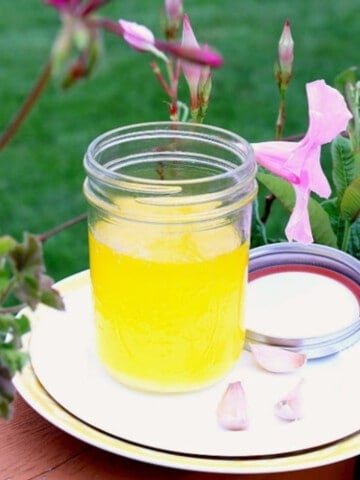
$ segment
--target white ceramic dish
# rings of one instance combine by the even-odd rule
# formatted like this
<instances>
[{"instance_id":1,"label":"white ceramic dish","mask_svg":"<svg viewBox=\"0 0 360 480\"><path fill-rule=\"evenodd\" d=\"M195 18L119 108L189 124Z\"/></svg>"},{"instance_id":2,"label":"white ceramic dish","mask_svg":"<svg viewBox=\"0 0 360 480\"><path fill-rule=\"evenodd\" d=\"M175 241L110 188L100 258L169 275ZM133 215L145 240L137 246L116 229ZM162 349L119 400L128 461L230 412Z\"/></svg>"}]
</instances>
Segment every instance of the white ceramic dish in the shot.
<instances>
[{"instance_id":1,"label":"white ceramic dish","mask_svg":"<svg viewBox=\"0 0 360 480\"><path fill-rule=\"evenodd\" d=\"M87 442L113 452L155 463L197 470L229 472L261 472L297 469L334 462L357 454L360 450L360 441L357 433L360 429L360 389L354 366L359 363L360 349L359 343L334 356L310 362L299 372L283 375L267 373L256 366L250 354L246 351L229 377L212 388L192 394L170 395L151 395L133 391L114 382L104 371L97 358L94 347L89 279L88 272L83 272L58 283L66 304L66 312L61 313L42 306L31 316L33 326L30 347L32 364L36 374L29 368L15 378L15 383L20 392L33 408L54 424ZM247 431L234 432L224 431L217 425L215 412L217 404L228 383L236 379L241 380L247 392L250 409L250 427ZM276 400L296 383L301 375L305 380L306 415L302 420L290 423L281 422L273 415L273 406Z\"/></svg>"}]
</instances>

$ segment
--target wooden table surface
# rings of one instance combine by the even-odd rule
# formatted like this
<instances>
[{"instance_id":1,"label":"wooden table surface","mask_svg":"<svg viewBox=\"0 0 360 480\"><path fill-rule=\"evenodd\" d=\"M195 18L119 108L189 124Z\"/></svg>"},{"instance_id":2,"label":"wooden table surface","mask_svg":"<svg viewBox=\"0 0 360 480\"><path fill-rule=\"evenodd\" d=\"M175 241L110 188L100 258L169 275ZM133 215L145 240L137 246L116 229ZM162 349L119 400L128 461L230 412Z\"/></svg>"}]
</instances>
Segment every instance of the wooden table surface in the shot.
<instances>
[{"instance_id":1,"label":"wooden table surface","mask_svg":"<svg viewBox=\"0 0 360 480\"><path fill-rule=\"evenodd\" d=\"M87 444L65 433L45 420L29 407L18 394L15 404L15 413L12 419L8 422L0 420L0 480L113 480L117 479L126 480L222 480L226 479L259 480L351 480L356 478L355 469L355 460L351 459L322 467L286 473L274 473L250 475L246 474L230 474L202 473L166 468L132 460L103 451Z\"/></svg>"}]
</instances>

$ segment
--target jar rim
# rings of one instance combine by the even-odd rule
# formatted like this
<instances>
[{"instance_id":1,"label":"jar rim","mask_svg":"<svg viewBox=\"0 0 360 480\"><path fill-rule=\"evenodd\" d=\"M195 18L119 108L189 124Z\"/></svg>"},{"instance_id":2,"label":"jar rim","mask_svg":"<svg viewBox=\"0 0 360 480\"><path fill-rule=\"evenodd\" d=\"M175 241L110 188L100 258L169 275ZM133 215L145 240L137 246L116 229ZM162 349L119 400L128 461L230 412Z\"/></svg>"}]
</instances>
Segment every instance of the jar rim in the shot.
<instances>
[{"instance_id":1,"label":"jar rim","mask_svg":"<svg viewBox=\"0 0 360 480\"><path fill-rule=\"evenodd\" d=\"M122 126L103 133L96 137L88 146L84 159L84 166L88 175L99 178L104 182L115 185L119 182L127 182L142 185L160 186L168 189L172 187L210 182L223 179L232 176L236 176L239 183L247 183L255 178L257 167L253 150L251 144L241 136L229 130L216 126L187 122L180 122L162 121L160 122L147 122ZM110 146L119 143L155 137L164 138L191 139L195 140L208 141L221 148L233 154L234 158L242 158L240 164L232 164L232 168L216 174L189 179L166 180L162 179L152 179L134 176L110 170L97 161L97 155Z\"/></svg>"}]
</instances>

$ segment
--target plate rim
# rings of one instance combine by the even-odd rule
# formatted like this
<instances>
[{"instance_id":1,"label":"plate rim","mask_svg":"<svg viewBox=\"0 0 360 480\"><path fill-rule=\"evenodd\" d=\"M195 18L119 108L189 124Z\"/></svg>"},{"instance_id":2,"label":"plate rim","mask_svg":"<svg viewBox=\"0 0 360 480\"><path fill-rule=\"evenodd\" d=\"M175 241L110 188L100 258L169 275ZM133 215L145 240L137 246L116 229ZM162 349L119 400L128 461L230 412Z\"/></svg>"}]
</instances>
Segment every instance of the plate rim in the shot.
<instances>
[{"instance_id":1,"label":"plate rim","mask_svg":"<svg viewBox=\"0 0 360 480\"><path fill-rule=\"evenodd\" d=\"M88 444L108 452L138 461L166 467L177 468L184 470L213 473L229 473L246 474L287 472L324 466L354 457L360 452L360 434L358 433L327 446L316 448L310 451L268 458L254 458L250 459L234 458L211 458L200 456L184 455L162 451L133 444L100 431L93 427L83 422L61 407L46 391L38 380L30 364L28 364L21 373L16 374L13 381L18 392L31 408L51 424L68 434Z\"/></svg>"}]
</instances>

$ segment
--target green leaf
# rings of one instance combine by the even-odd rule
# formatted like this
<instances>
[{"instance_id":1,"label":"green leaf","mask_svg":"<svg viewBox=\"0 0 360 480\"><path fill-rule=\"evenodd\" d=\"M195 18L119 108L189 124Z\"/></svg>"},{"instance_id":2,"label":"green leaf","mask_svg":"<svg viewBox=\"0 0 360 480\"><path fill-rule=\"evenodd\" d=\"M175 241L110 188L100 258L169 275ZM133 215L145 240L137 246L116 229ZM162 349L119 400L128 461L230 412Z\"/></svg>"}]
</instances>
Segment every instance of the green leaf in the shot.
<instances>
[{"instance_id":1,"label":"green leaf","mask_svg":"<svg viewBox=\"0 0 360 480\"><path fill-rule=\"evenodd\" d=\"M333 197L335 198L328 199L321 202L321 204L324 209L329 216L331 226L337 238L337 243L338 249L342 243L345 231L345 220L341 217L337 197Z\"/></svg>"},{"instance_id":2,"label":"green leaf","mask_svg":"<svg viewBox=\"0 0 360 480\"><path fill-rule=\"evenodd\" d=\"M15 388L10 379L5 378L0 376L0 398L2 397L1 396L5 399L11 402L14 398L15 394Z\"/></svg>"},{"instance_id":3,"label":"green leaf","mask_svg":"<svg viewBox=\"0 0 360 480\"><path fill-rule=\"evenodd\" d=\"M15 388L11 380L12 376L9 371L9 369L1 365L1 358L0 361L0 417L4 418L7 420L10 418L13 411L12 403L15 398L15 392L16 394Z\"/></svg>"},{"instance_id":4,"label":"green leaf","mask_svg":"<svg viewBox=\"0 0 360 480\"><path fill-rule=\"evenodd\" d=\"M2 369L4 368L10 372L11 378L17 371L21 371L23 367L27 364L29 358L27 354L21 351L8 348L4 346L0 346L0 368Z\"/></svg>"},{"instance_id":5,"label":"green leaf","mask_svg":"<svg viewBox=\"0 0 360 480\"><path fill-rule=\"evenodd\" d=\"M30 274L18 274L17 279L18 281L15 289L14 290L14 294L18 300L25 303L30 306L31 309L35 309L40 300L40 294L39 283L38 279Z\"/></svg>"},{"instance_id":6,"label":"green leaf","mask_svg":"<svg viewBox=\"0 0 360 480\"><path fill-rule=\"evenodd\" d=\"M0 298L7 290L11 283L10 280L10 273L6 270L1 269L0 272Z\"/></svg>"},{"instance_id":7,"label":"green leaf","mask_svg":"<svg viewBox=\"0 0 360 480\"><path fill-rule=\"evenodd\" d=\"M64 305L60 296L56 290L52 288L53 280L48 276L44 274L45 270L45 266L43 260L42 245L37 236L29 234L25 234L23 244L17 244L10 252L8 256L13 267L13 274L16 281L11 291L18 300L27 304L31 309L35 309L39 302L41 302L57 309L64 309Z\"/></svg>"},{"instance_id":8,"label":"green leaf","mask_svg":"<svg viewBox=\"0 0 360 480\"><path fill-rule=\"evenodd\" d=\"M338 201L336 197L328 199L327 199L321 202L321 204L324 209L329 216L330 220L333 222L333 226L337 225L340 214L339 208L338 205Z\"/></svg>"},{"instance_id":9,"label":"green leaf","mask_svg":"<svg viewBox=\"0 0 360 480\"><path fill-rule=\"evenodd\" d=\"M59 293L59 292L54 289L50 289L41 293L40 301L44 304L58 310L64 310L65 306L62 298Z\"/></svg>"},{"instance_id":10,"label":"green leaf","mask_svg":"<svg viewBox=\"0 0 360 480\"><path fill-rule=\"evenodd\" d=\"M14 248L16 244L16 241L11 236L5 235L0 237L0 256L8 254L10 250Z\"/></svg>"},{"instance_id":11,"label":"green leaf","mask_svg":"<svg viewBox=\"0 0 360 480\"><path fill-rule=\"evenodd\" d=\"M259 203L256 197L253 203L252 217L251 238L251 248L254 248L258 246L264 245L268 243L267 238L266 229L260 218L259 209Z\"/></svg>"},{"instance_id":12,"label":"green leaf","mask_svg":"<svg viewBox=\"0 0 360 480\"><path fill-rule=\"evenodd\" d=\"M336 88L345 96L346 96L346 85L349 83L353 85L355 85L355 84L357 80L357 73L358 67L354 66L343 71L335 78L335 82L334 83Z\"/></svg>"},{"instance_id":13,"label":"green leaf","mask_svg":"<svg viewBox=\"0 0 360 480\"><path fill-rule=\"evenodd\" d=\"M359 217L360 213L360 177L357 177L345 190L341 201L340 208L341 214L343 218L351 222L353 222Z\"/></svg>"},{"instance_id":14,"label":"green leaf","mask_svg":"<svg viewBox=\"0 0 360 480\"><path fill-rule=\"evenodd\" d=\"M7 419L11 418L13 410L11 404L15 398L16 391L14 386L10 378L9 378L0 371L0 417Z\"/></svg>"},{"instance_id":15,"label":"green leaf","mask_svg":"<svg viewBox=\"0 0 360 480\"><path fill-rule=\"evenodd\" d=\"M331 152L333 164L332 174L337 196L339 202L341 202L344 193L349 184L355 179L355 159L350 140L341 136L337 136L331 144Z\"/></svg>"},{"instance_id":16,"label":"green leaf","mask_svg":"<svg viewBox=\"0 0 360 480\"><path fill-rule=\"evenodd\" d=\"M24 234L24 241L22 244L18 244L9 252L9 257L13 264L15 271L19 273L26 273L37 276L45 270L43 260L42 245L37 236L29 234Z\"/></svg>"},{"instance_id":17,"label":"green leaf","mask_svg":"<svg viewBox=\"0 0 360 480\"><path fill-rule=\"evenodd\" d=\"M1 314L0 315L0 332L7 334L8 332L14 328L14 315L13 315L9 313L3 313Z\"/></svg>"},{"instance_id":18,"label":"green leaf","mask_svg":"<svg viewBox=\"0 0 360 480\"><path fill-rule=\"evenodd\" d=\"M329 216L319 202L311 198L309 199L309 214L312 231L315 242L337 248L337 238L332 228ZM262 173L258 173L257 178L266 188L272 192L284 207L288 213L292 213L295 203L295 194L293 188L285 180L270 174Z\"/></svg>"},{"instance_id":19,"label":"green leaf","mask_svg":"<svg viewBox=\"0 0 360 480\"><path fill-rule=\"evenodd\" d=\"M360 260L360 219L359 219L353 223L351 227L348 248L348 253L356 258Z\"/></svg>"},{"instance_id":20,"label":"green leaf","mask_svg":"<svg viewBox=\"0 0 360 480\"><path fill-rule=\"evenodd\" d=\"M28 361L28 355L20 350L21 346L21 336L25 333L29 331L30 326L28 318L24 315L17 317L8 313L4 313L0 315L0 416L6 419L10 418L12 411L12 403L15 397L15 389L11 380L15 373L21 370Z\"/></svg>"},{"instance_id":21,"label":"green leaf","mask_svg":"<svg viewBox=\"0 0 360 480\"><path fill-rule=\"evenodd\" d=\"M27 317L24 315L17 317L15 315L8 313L4 313L0 315L0 348L11 349L16 349L21 347L22 345L21 337L30 330L30 323Z\"/></svg>"},{"instance_id":22,"label":"green leaf","mask_svg":"<svg viewBox=\"0 0 360 480\"><path fill-rule=\"evenodd\" d=\"M14 319L14 323L16 330L17 334L21 336L30 331L30 322L27 316L23 315L19 316L21 317L17 317Z\"/></svg>"}]
</instances>

